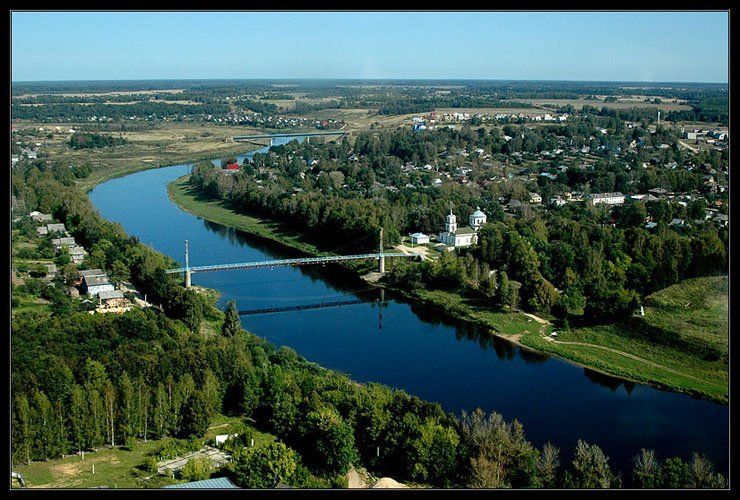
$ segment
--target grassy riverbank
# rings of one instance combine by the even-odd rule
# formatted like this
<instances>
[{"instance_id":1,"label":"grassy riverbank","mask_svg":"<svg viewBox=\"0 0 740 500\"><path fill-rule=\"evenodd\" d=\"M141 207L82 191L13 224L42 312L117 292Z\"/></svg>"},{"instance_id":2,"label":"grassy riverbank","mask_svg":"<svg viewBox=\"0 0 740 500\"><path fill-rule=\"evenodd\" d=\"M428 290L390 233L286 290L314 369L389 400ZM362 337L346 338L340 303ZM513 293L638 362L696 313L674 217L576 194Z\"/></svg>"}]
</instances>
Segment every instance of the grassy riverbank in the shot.
<instances>
[{"instance_id":1,"label":"grassy riverbank","mask_svg":"<svg viewBox=\"0 0 740 500\"><path fill-rule=\"evenodd\" d=\"M686 347L685 341L706 341L714 347L727 341L727 286L726 277L689 280L652 295L646 301L646 316L615 324L581 327L564 330L545 321L540 324L533 316L518 312L491 309L489 305L454 292L438 290L401 291L410 299L423 302L456 318L476 323L490 329L493 334L533 350L557 356L576 364L607 374L679 392L684 392L722 402L727 402L728 375L726 362L721 359L706 359ZM323 254L315 244L283 225L235 212L222 202L204 197L189 187L187 175L171 183L168 188L171 197L182 209L208 220L241 230L307 253ZM675 342L654 339L655 331L664 333L663 337L673 337ZM559 332L556 340L549 335L554 329ZM694 307L689 311L683 305L691 301ZM671 310L680 303L681 310Z\"/></svg>"}]
</instances>

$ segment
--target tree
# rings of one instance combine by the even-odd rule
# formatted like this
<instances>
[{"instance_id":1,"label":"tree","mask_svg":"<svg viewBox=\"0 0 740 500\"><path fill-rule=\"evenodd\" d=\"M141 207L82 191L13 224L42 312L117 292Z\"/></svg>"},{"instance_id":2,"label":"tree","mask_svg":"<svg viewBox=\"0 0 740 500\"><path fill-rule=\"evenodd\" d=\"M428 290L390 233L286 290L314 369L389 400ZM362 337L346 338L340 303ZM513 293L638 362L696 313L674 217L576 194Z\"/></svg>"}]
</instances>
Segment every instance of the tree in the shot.
<instances>
[{"instance_id":1,"label":"tree","mask_svg":"<svg viewBox=\"0 0 740 500\"><path fill-rule=\"evenodd\" d=\"M154 396L153 413L153 420L156 436L163 437L167 435L170 419L170 414L168 398L164 385L160 382L157 386Z\"/></svg>"},{"instance_id":2,"label":"tree","mask_svg":"<svg viewBox=\"0 0 740 500\"><path fill-rule=\"evenodd\" d=\"M119 382L120 388L120 414L119 425L124 443L128 437L134 435L136 426L135 417L136 417L135 404L135 391L128 373L124 371Z\"/></svg>"},{"instance_id":3,"label":"tree","mask_svg":"<svg viewBox=\"0 0 740 500\"><path fill-rule=\"evenodd\" d=\"M31 416L31 410L27 399L24 395L20 394L14 398L13 413L14 421L12 426L13 434L13 457L18 452L28 466L31 462L31 448L33 444L33 440Z\"/></svg>"},{"instance_id":4,"label":"tree","mask_svg":"<svg viewBox=\"0 0 740 500\"><path fill-rule=\"evenodd\" d=\"M660 487L660 467L653 450L648 450L643 448L639 452L633 459L633 468L632 475L635 486L641 488L655 488Z\"/></svg>"},{"instance_id":5,"label":"tree","mask_svg":"<svg viewBox=\"0 0 740 500\"><path fill-rule=\"evenodd\" d=\"M242 331L235 300L230 300L227 305L224 321L222 325L222 335L226 337L232 337Z\"/></svg>"},{"instance_id":6,"label":"tree","mask_svg":"<svg viewBox=\"0 0 740 500\"><path fill-rule=\"evenodd\" d=\"M431 419L426 419L419 429L419 436L411 442L416 462L412 470L412 474L415 479L422 481L427 481L439 486L449 484L455 464L456 455L459 438L456 432L451 428L445 427Z\"/></svg>"},{"instance_id":7,"label":"tree","mask_svg":"<svg viewBox=\"0 0 740 500\"><path fill-rule=\"evenodd\" d=\"M309 413L306 418L303 434L306 443L311 443L305 456L319 469L334 474L344 474L353 463L357 463L359 458L355 445L354 435L352 427L342 419L338 412L329 406Z\"/></svg>"},{"instance_id":8,"label":"tree","mask_svg":"<svg viewBox=\"0 0 740 500\"><path fill-rule=\"evenodd\" d=\"M541 488L555 488L556 486L557 470L560 464L559 457L559 449L548 442L544 446L542 452L537 461L537 475L538 483Z\"/></svg>"},{"instance_id":9,"label":"tree","mask_svg":"<svg viewBox=\"0 0 740 500\"><path fill-rule=\"evenodd\" d=\"M206 458L192 458L185 464L180 473L182 478L189 481L198 481L208 479L214 470L213 466L210 460Z\"/></svg>"},{"instance_id":10,"label":"tree","mask_svg":"<svg viewBox=\"0 0 740 500\"><path fill-rule=\"evenodd\" d=\"M72 444L74 448L81 452L89 446L88 437L86 430L88 425L86 421L88 416L84 392L81 386L76 384L72 386L70 397L69 413L70 433L72 440Z\"/></svg>"},{"instance_id":11,"label":"tree","mask_svg":"<svg viewBox=\"0 0 740 500\"><path fill-rule=\"evenodd\" d=\"M181 424L179 430L179 436L183 438L202 437L208 429L209 423L209 418L207 404L201 390L196 390L187 400L184 404L181 411Z\"/></svg>"},{"instance_id":12,"label":"tree","mask_svg":"<svg viewBox=\"0 0 740 500\"><path fill-rule=\"evenodd\" d=\"M276 441L254 447L244 448L234 453L230 466L234 483L243 488L274 488L280 483L286 483L296 471L297 457L294 451L280 442Z\"/></svg>"},{"instance_id":13,"label":"tree","mask_svg":"<svg viewBox=\"0 0 740 500\"><path fill-rule=\"evenodd\" d=\"M619 487L621 482L617 476L612 472L608 464L608 459L597 445L591 445L579 439L577 443L570 470L566 472L565 483L566 487L573 488L601 488L605 489Z\"/></svg>"},{"instance_id":14,"label":"tree","mask_svg":"<svg viewBox=\"0 0 740 500\"><path fill-rule=\"evenodd\" d=\"M116 392L112 384L107 380L103 390L103 401L105 410L106 432L111 445L113 448L115 445L115 421L117 405L116 404Z\"/></svg>"},{"instance_id":15,"label":"tree","mask_svg":"<svg viewBox=\"0 0 740 500\"><path fill-rule=\"evenodd\" d=\"M222 400L220 384L218 379L210 369L206 369L204 373L202 385L202 390L205 402L206 402L206 408L209 418L221 411L221 402Z\"/></svg>"},{"instance_id":16,"label":"tree","mask_svg":"<svg viewBox=\"0 0 740 500\"><path fill-rule=\"evenodd\" d=\"M691 487L692 481L692 474L690 466L679 457L673 457L666 460L666 461L660 469L660 479L661 487L674 489L681 488L687 488Z\"/></svg>"}]
</instances>

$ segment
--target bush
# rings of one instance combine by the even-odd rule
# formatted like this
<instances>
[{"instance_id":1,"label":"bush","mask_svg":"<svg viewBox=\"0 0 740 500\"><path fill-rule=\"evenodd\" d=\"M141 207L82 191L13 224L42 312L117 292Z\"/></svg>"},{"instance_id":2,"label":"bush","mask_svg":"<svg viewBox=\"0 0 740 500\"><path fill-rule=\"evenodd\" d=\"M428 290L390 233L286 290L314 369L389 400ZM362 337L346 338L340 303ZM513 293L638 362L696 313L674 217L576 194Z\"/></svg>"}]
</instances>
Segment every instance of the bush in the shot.
<instances>
[{"instance_id":1,"label":"bush","mask_svg":"<svg viewBox=\"0 0 740 500\"><path fill-rule=\"evenodd\" d=\"M158 461L154 456L147 456L139 467L139 468L147 472L152 473L157 473Z\"/></svg>"},{"instance_id":2,"label":"bush","mask_svg":"<svg viewBox=\"0 0 740 500\"><path fill-rule=\"evenodd\" d=\"M237 485L244 488L274 488L277 484L288 481L297 469L297 457L295 452L280 442L272 442L261 446L250 448L244 448L234 454L231 466L233 478Z\"/></svg>"},{"instance_id":3,"label":"bush","mask_svg":"<svg viewBox=\"0 0 740 500\"><path fill-rule=\"evenodd\" d=\"M191 481L197 481L209 478L214 470L211 461L205 458L193 458L188 461L182 469L180 473L181 478Z\"/></svg>"}]
</instances>

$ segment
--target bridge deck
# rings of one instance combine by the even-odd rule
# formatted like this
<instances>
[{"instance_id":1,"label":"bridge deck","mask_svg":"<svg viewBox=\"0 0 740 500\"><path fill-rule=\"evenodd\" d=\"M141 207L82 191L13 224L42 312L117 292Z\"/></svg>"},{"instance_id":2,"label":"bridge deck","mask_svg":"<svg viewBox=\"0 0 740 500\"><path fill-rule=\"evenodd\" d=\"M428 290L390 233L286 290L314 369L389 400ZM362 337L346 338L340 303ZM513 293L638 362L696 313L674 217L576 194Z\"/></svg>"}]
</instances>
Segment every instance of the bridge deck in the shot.
<instances>
[{"instance_id":1,"label":"bridge deck","mask_svg":"<svg viewBox=\"0 0 740 500\"><path fill-rule=\"evenodd\" d=\"M284 259L268 261L249 262L230 264L220 264L204 266L194 266L189 268L190 273L230 270L235 270L293 266L321 264L356 260L373 259L379 259L381 254L375 253L369 254L320 257L311 257L291 259ZM384 253L382 257L399 257L414 258L419 256L415 254L392 253ZM180 268L167 270L166 273L170 274L186 272L189 269L182 267Z\"/></svg>"},{"instance_id":2,"label":"bridge deck","mask_svg":"<svg viewBox=\"0 0 740 500\"><path fill-rule=\"evenodd\" d=\"M322 136L343 135L348 133L343 130L338 130L336 131L313 132L297 133L289 133L267 134L258 134L238 136L234 136L232 140L268 139L279 138L314 136Z\"/></svg>"}]
</instances>

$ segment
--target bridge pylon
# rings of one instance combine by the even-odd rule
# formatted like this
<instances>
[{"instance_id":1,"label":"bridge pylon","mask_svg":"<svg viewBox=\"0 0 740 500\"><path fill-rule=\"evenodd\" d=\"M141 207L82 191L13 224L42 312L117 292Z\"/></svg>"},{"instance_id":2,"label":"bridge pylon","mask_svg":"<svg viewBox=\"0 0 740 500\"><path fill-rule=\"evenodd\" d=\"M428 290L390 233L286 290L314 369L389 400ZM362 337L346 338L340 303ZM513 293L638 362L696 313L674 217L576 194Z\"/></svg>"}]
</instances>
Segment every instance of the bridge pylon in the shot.
<instances>
[{"instance_id":1,"label":"bridge pylon","mask_svg":"<svg viewBox=\"0 0 740 500\"><path fill-rule=\"evenodd\" d=\"M381 226L380 230L379 243L379 273L384 274L385 272L385 260L383 252L383 229Z\"/></svg>"},{"instance_id":2,"label":"bridge pylon","mask_svg":"<svg viewBox=\"0 0 740 500\"><path fill-rule=\"evenodd\" d=\"M191 273L189 265L189 244L188 240L185 240L185 287L186 289L191 287Z\"/></svg>"}]
</instances>

